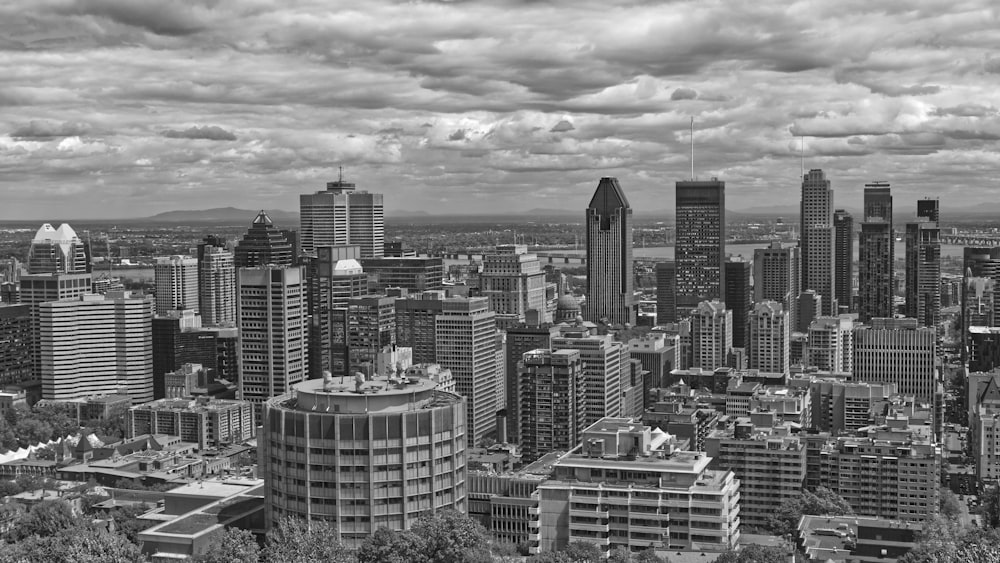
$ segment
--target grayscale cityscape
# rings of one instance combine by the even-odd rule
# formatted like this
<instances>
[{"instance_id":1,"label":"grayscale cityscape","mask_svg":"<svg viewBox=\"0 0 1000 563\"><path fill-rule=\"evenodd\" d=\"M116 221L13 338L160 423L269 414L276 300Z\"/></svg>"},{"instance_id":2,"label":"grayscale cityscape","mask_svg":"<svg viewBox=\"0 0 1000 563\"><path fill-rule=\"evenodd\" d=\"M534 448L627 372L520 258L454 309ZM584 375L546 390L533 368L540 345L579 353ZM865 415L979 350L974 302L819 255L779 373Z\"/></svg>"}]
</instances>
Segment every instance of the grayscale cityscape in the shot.
<instances>
[{"instance_id":1,"label":"grayscale cityscape","mask_svg":"<svg viewBox=\"0 0 1000 563\"><path fill-rule=\"evenodd\" d=\"M739 2L448 1L290 2L49 0L0 4L0 443L0 562L673 563L952 563L1000 561L1000 63L1000 8L989 1Z\"/></svg>"}]
</instances>

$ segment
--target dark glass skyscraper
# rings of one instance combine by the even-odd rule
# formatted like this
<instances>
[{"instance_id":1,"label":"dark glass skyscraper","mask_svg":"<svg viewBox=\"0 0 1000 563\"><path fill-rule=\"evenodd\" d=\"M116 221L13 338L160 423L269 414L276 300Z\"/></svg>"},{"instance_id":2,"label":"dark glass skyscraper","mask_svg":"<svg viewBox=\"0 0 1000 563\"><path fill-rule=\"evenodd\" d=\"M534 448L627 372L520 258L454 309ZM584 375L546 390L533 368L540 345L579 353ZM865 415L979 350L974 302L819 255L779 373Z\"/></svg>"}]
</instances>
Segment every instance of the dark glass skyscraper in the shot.
<instances>
[{"instance_id":1,"label":"dark glass skyscraper","mask_svg":"<svg viewBox=\"0 0 1000 563\"><path fill-rule=\"evenodd\" d=\"M894 263L894 239L892 217L892 198L889 183L875 182L865 185L864 198L864 219L859 240L859 321L866 322L873 318L885 317L889 318L893 317Z\"/></svg>"},{"instance_id":2,"label":"dark glass skyscraper","mask_svg":"<svg viewBox=\"0 0 1000 563\"><path fill-rule=\"evenodd\" d=\"M732 310L732 334L733 346L746 349L749 345L748 332L749 315L753 306L753 301L751 281L751 262L739 257L730 257L725 264L725 284L724 301L727 309Z\"/></svg>"},{"instance_id":3,"label":"dark glass skyscraper","mask_svg":"<svg viewBox=\"0 0 1000 563\"><path fill-rule=\"evenodd\" d=\"M617 178L606 177L601 179L586 211L587 273L587 300L584 309L585 320L596 322L602 322L613 325L635 324L636 316L633 293L632 240L631 220L632 210Z\"/></svg>"},{"instance_id":4,"label":"dark glass skyscraper","mask_svg":"<svg viewBox=\"0 0 1000 563\"><path fill-rule=\"evenodd\" d=\"M835 232L834 268L835 288L835 295L841 312L850 312L853 308L853 293L852 286L854 271L854 231L854 223L852 215L843 209L839 209L834 212L833 220Z\"/></svg>"},{"instance_id":5,"label":"dark glass skyscraper","mask_svg":"<svg viewBox=\"0 0 1000 563\"><path fill-rule=\"evenodd\" d=\"M726 230L725 217L725 182L714 179L707 181L682 181L676 183L676 234L675 238L676 300L678 317L687 317L700 302L722 298L724 286L724 271Z\"/></svg>"},{"instance_id":6,"label":"dark glass skyscraper","mask_svg":"<svg viewBox=\"0 0 1000 563\"><path fill-rule=\"evenodd\" d=\"M656 263L655 267L656 283L657 284L656 297L657 305L656 324L660 325L677 322L676 290L675 289L676 267L674 261Z\"/></svg>"},{"instance_id":7,"label":"dark glass skyscraper","mask_svg":"<svg viewBox=\"0 0 1000 563\"><path fill-rule=\"evenodd\" d=\"M941 296L941 253L938 199L924 199L917 202L917 221L906 224L906 297L905 312L907 317L915 318L921 326L935 327L940 320Z\"/></svg>"}]
</instances>

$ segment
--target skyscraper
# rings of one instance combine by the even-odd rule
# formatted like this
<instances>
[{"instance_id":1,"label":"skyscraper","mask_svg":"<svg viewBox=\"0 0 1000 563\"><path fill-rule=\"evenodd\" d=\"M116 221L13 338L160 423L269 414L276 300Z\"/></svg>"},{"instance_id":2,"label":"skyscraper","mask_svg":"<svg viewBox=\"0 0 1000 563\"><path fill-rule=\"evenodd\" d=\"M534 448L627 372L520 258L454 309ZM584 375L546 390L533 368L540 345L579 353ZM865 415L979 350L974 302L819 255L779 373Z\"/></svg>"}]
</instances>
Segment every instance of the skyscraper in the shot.
<instances>
[{"instance_id":1,"label":"skyscraper","mask_svg":"<svg viewBox=\"0 0 1000 563\"><path fill-rule=\"evenodd\" d=\"M936 329L929 327L918 328L916 319L906 318L873 318L869 326L856 326L853 332L854 352L853 381L895 383L899 393L916 396L918 400L930 401L934 398L938 381L935 364L936 356Z\"/></svg>"},{"instance_id":2,"label":"skyscraper","mask_svg":"<svg viewBox=\"0 0 1000 563\"><path fill-rule=\"evenodd\" d=\"M691 367L698 367L710 371L727 365L727 357L732 347L732 312L725 308L725 304L717 300L700 302L697 307L689 313L691 320L691 329L693 353L693 362Z\"/></svg>"},{"instance_id":3,"label":"skyscraper","mask_svg":"<svg viewBox=\"0 0 1000 563\"><path fill-rule=\"evenodd\" d=\"M267 399L289 392L293 385L307 379L307 355L308 317L306 309L305 282L301 268L270 265L252 268L240 268L238 272L238 324L240 332L238 399L251 401L255 406L255 417L260 416L262 405Z\"/></svg>"},{"instance_id":4,"label":"skyscraper","mask_svg":"<svg viewBox=\"0 0 1000 563\"><path fill-rule=\"evenodd\" d=\"M751 282L751 271L752 263L738 256L728 258L724 266L725 272L725 289L723 298L726 308L732 311L732 327L733 347L747 349L749 345L748 323L753 304L753 290Z\"/></svg>"},{"instance_id":5,"label":"skyscraper","mask_svg":"<svg viewBox=\"0 0 1000 563\"><path fill-rule=\"evenodd\" d=\"M780 242L776 241L771 243L769 247L755 249L753 262L754 294L754 302L769 300L780 302L789 314L790 326L795 327L797 320L797 301L800 290L800 248L793 246L785 246Z\"/></svg>"},{"instance_id":6,"label":"skyscraper","mask_svg":"<svg viewBox=\"0 0 1000 563\"><path fill-rule=\"evenodd\" d=\"M31 351L33 339L30 306L26 304L0 304L0 388L7 385L21 385L32 381L32 360Z\"/></svg>"},{"instance_id":7,"label":"skyscraper","mask_svg":"<svg viewBox=\"0 0 1000 563\"><path fill-rule=\"evenodd\" d=\"M350 298L347 303L347 331L348 367L351 373L360 371L370 376L376 368L379 354L387 349L393 349L396 344L395 309L395 297L372 295Z\"/></svg>"},{"instance_id":8,"label":"skyscraper","mask_svg":"<svg viewBox=\"0 0 1000 563\"><path fill-rule=\"evenodd\" d=\"M726 232L725 209L725 182L715 179L708 181L682 181L676 183L676 233L675 240L676 290L676 304L679 318L687 316L703 301L723 298L724 289L724 271Z\"/></svg>"},{"instance_id":9,"label":"skyscraper","mask_svg":"<svg viewBox=\"0 0 1000 563\"><path fill-rule=\"evenodd\" d=\"M585 383L586 379L579 351L572 349L552 351L548 349L536 349L523 354L515 375L518 388L519 402L508 407L517 413L519 443L522 448L523 462L530 462L551 451L570 451L579 445L578 435L584 430L586 408Z\"/></svg>"},{"instance_id":10,"label":"skyscraper","mask_svg":"<svg viewBox=\"0 0 1000 563\"><path fill-rule=\"evenodd\" d=\"M67 299L75 299L92 292L92 274L85 272L80 273L47 273L22 275L20 281L19 302L29 306L32 326L32 338L31 343L33 370L32 377L37 380L40 376L41 370L39 343L39 308L42 303Z\"/></svg>"},{"instance_id":11,"label":"skyscraper","mask_svg":"<svg viewBox=\"0 0 1000 563\"><path fill-rule=\"evenodd\" d=\"M859 240L859 319L863 323L877 317L892 317L894 313L893 301L894 279L894 238L892 216L892 198L889 183L875 182L865 185L864 200L864 219Z\"/></svg>"},{"instance_id":12,"label":"skyscraper","mask_svg":"<svg viewBox=\"0 0 1000 563\"><path fill-rule=\"evenodd\" d=\"M622 381L630 362L628 351L622 343L614 341L611 335L601 335L591 334L589 328L583 325L560 327L560 335L552 339L552 350L579 350L585 376L586 411L585 424L590 424L606 416L619 416L622 406Z\"/></svg>"},{"instance_id":13,"label":"skyscraper","mask_svg":"<svg viewBox=\"0 0 1000 563\"><path fill-rule=\"evenodd\" d=\"M409 294L402 298L398 298L395 305L396 311L397 345L412 348L414 364L429 363L437 363L436 317L443 311L444 291L427 291L417 294Z\"/></svg>"},{"instance_id":14,"label":"skyscraper","mask_svg":"<svg viewBox=\"0 0 1000 563\"><path fill-rule=\"evenodd\" d=\"M39 308L42 399L74 399L96 394L126 393L135 404L153 400L153 378L151 328L153 309L152 300L140 295L135 297L129 292L112 292L107 295L82 295L76 299L42 303Z\"/></svg>"},{"instance_id":15,"label":"skyscraper","mask_svg":"<svg viewBox=\"0 0 1000 563\"><path fill-rule=\"evenodd\" d=\"M655 267L656 283L656 324L660 325L677 322L676 291L675 287L676 269L675 262L669 261L667 262L658 262Z\"/></svg>"},{"instance_id":16,"label":"skyscraper","mask_svg":"<svg viewBox=\"0 0 1000 563\"><path fill-rule=\"evenodd\" d=\"M234 326L236 321L236 273L233 253L221 246L205 244L199 246L198 266L199 308L203 326Z\"/></svg>"},{"instance_id":17,"label":"skyscraper","mask_svg":"<svg viewBox=\"0 0 1000 563\"><path fill-rule=\"evenodd\" d=\"M808 326L808 344L805 352L803 362L806 366L815 367L822 371L841 373L851 373L853 369L853 324L849 315L844 315L836 317L819 317Z\"/></svg>"},{"instance_id":18,"label":"skyscraper","mask_svg":"<svg viewBox=\"0 0 1000 563\"><path fill-rule=\"evenodd\" d=\"M79 238L74 230L67 224L62 224L56 229L47 223L39 228L32 241L28 252L27 269L29 274L84 273L90 271L88 258L84 243Z\"/></svg>"},{"instance_id":19,"label":"skyscraper","mask_svg":"<svg viewBox=\"0 0 1000 563\"><path fill-rule=\"evenodd\" d=\"M467 427L470 444L480 444L483 438L496 430L496 415L498 408L499 377L503 372L497 361L497 335L495 313L489 309L489 300L483 297L469 298L450 298L440 301L441 311L435 318L436 361L443 369L450 369L456 383L456 391L467 400Z\"/></svg>"},{"instance_id":20,"label":"skyscraper","mask_svg":"<svg viewBox=\"0 0 1000 563\"><path fill-rule=\"evenodd\" d=\"M179 370L185 364L198 364L207 369L215 370L214 377L220 377L218 370L218 348L217 333L209 329L202 329L202 318L192 310L171 310L162 315L155 315L152 322L153 378L153 393L154 399L166 398L166 374Z\"/></svg>"},{"instance_id":21,"label":"skyscraper","mask_svg":"<svg viewBox=\"0 0 1000 563\"><path fill-rule=\"evenodd\" d=\"M834 300L834 259L835 237L833 198L833 191L822 170L812 169L803 178L801 196L802 290L813 289L821 296L825 314L837 314L837 309Z\"/></svg>"},{"instance_id":22,"label":"skyscraper","mask_svg":"<svg viewBox=\"0 0 1000 563\"><path fill-rule=\"evenodd\" d=\"M547 310L545 274L536 255L528 253L525 245L498 245L493 252L484 254L482 269L480 273L480 294L489 298L491 308L497 315L497 328L504 329L525 321L525 314L530 310L536 310L544 323L551 321Z\"/></svg>"},{"instance_id":23,"label":"skyscraper","mask_svg":"<svg viewBox=\"0 0 1000 563\"><path fill-rule=\"evenodd\" d=\"M359 245L362 258L381 258L384 254L384 218L383 195L364 191L354 191L357 185L341 180L328 182L324 191L300 195L300 242L302 255L314 255L318 246L331 245Z\"/></svg>"},{"instance_id":24,"label":"skyscraper","mask_svg":"<svg viewBox=\"0 0 1000 563\"><path fill-rule=\"evenodd\" d=\"M527 322L507 328L504 342L505 352L505 388L506 396L505 400L507 413L506 426L507 438L510 443L520 443L518 406L521 402L519 397L520 387L518 365L525 353L535 350L550 349L552 338L559 335L558 328L551 323ZM536 315L528 321L538 321Z\"/></svg>"},{"instance_id":25,"label":"skyscraper","mask_svg":"<svg viewBox=\"0 0 1000 563\"><path fill-rule=\"evenodd\" d=\"M839 209L834 212L835 246L834 262L835 266L835 294L840 312L845 313L853 310L854 241L854 223L852 215L843 209Z\"/></svg>"},{"instance_id":26,"label":"skyscraper","mask_svg":"<svg viewBox=\"0 0 1000 563\"><path fill-rule=\"evenodd\" d=\"M941 298L941 248L939 223L935 220L938 216L937 200L918 200L918 221L906 224L906 294L905 313L907 317L915 318L923 326L936 327L940 320Z\"/></svg>"},{"instance_id":27,"label":"skyscraper","mask_svg":"<svg viewBox=\"0 0 1000 563\"><path fill-rule=\"evenodd\" d=\"M254 219L246 234L236 245L234 255L235 268L252 268L270 265L281 266L288 266L293 264L293 245L288 239L286 233L277 229L272 221L265 211L261 210Z\"/></svg>"},{"instance_id":28,"label":"skyscraper","mask_svg":"<svg viewBox=\"0 0 1000 563\"><path fill-rule=\"evenodd\" d=\"M749 333L748 368L770 373L788 373L790 365L790 335L789 316L780 303L773 301L763 301L755 304L749 320Z\"/></svg>"},{"instance_id":29,"label":"skyscraper","mask_svg":"<svg viewBox=\"0 0 1000 563\"><path fill-rule=\"evenodd\" d=\"M636 313L633 294L632 239L632 210L617 179L606 177L601 179L586 211L587 287L587 299L584 309L584 316L587 321L617 325L635 325Z\"/></svg>"},{"instance_id":30,"label":"skyscraper","mask_svg":"<svg viewBox=\"0 0 1000 563\"><path fill-rule=\"evenodd\" d=\"M199 311L199 273L198 260L192 257L175 255L175 256L157 258L154 269L156 293L156 308L157 314L164 314L172 310L183 309Z\"/></svg>"},{"instance_id":31,"label":"skyscraper","mask_svg":"<svg viewBox=\"0 0 1000 563\"><path fill-rule=\"evenodd\" d=\"M349 375L346 354L340 354L338 363L334 363L333 347L335 334L340 345L346 345L344 331L346 318L343 314L351 298L367 295L367 277L358 261L360 250L356 245L339 246L317 246L315 258L307 258L308 311L310 322L309 344L310 352L310 378L320 378L324 371L329 371L335 376Z\"/></svg>"}]
</instances>

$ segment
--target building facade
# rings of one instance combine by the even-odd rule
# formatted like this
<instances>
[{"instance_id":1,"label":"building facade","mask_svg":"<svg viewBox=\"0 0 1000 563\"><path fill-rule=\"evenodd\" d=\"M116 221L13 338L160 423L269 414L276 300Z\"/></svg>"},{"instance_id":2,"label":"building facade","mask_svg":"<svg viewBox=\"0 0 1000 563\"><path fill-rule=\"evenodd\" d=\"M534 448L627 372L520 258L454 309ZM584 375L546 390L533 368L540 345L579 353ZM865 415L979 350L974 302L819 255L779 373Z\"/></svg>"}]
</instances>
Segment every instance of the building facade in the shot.
<instances>
[{"instance_id":1,"label":"building facade","mask_svg":"<svg viewBox=\"0 0 1000 563\"><path fill-rule=\"evenodd\" d=\"M845 313L853 311L854 250L854 225L853 216L845 210L839 209L834 212L833 220L835 233L834 258L835 297L837 300L839 309L838 313Z\"/></svg>"},{"instance_id":2,"label":"building facade","mask_svg":"<svg viewBox=\"0 0 1000 563\"><path fill-rule=\"evenodd\" d=\"M145 434L164 434L180 437L182 441L194 443L201 450L222 448L228 445L246 442L254 437L255 431L252 406L249 402L203 398L195 399L162 399L131 407L126 414L126 437L131 438Z\"/></svg>"},{"instance_id":3,"label":"building facade","mask_svg":"<svg viewBox=\"0 0 1000 563\"><path fill-rule=\"evenodd\" d=\"M937 327L941 317L941 249L939 224L924 217L923 221L907 223L905 239L906 243L905 257L906 269L906 299L904 312L907 317L915 318L921 326ZM937 200L929 200L935 204Z\"/></svg>"},{"instance_id":4,"label":"building facade","mask_svg":"<svg viewBox=\"0 0 1000 563\"><path fill-rule=\"evenodd\" d=\"M61 224L57 229L46 223L42 225L36 233L30 245L26 264L27 274L77 274L90 272L89 256L87 247L79 238L74 230L67 224Z\"/></svg>"},{"instance_id":5,"label":"building facade","mask_svg":"<svg viewBox=\"0 0 1000 563\"><path fill-rule=\"evenodd\" d=\"M551 318L547 309L545 273L537 256L527 253L527 245L514 245L498 245L492 253L484 254L482 268L480 272L479 294L489 298L491 308L497 315L497 325L501 330L525 321L526 312L533 310L538 312L542 322L550 322Z\"/></svg>"},{"instance_id":6,"label":"building facade","mask_svg":"<svg viewBox=\"0 0 1000 563\"><path fill-rule=\"evenodd\" d=\"M700 302L690 313L693 362L691 366L707 370L713 370L727 365L727 357L732 347L732 312L726 308L724 303L716 300Z\"/></svg>"},{"instance_id":7,"label":"building facade","mask_svg":"<svg viewBox=\"0 0 1000 563\"><path fill-rule=\"evenodd\" d=\"M804 175L801 192L801 227L802 273L801 289L813 289L822 297L824 309L823 314L832 315L838 313L835 300L835 253L834 194L829 181L822 170L814 169Z\"/></svg>"},{"instance_id":8,"label":"building facade","mask_svg":"<svg viewBox=\"0 0 1000 563\"><path fill-rule=\"evenodd\" d=\"M725 182L714 179L709 181L682 181L676 183L676 221L675 250L677 306L678 318L686 316L703 301L723 298L725 283L724 263L726 256Z\"/></svg>"},{"instance_id":9,"label":"building facade","mask_svg":"<svg viewBox=\"0 0 1000 563\"><path fill-rule=\"evenodd\" d=\"M656 283L656 297L657 301L656 310L656 324L660 325L677 322L676 285L676 264L672 261L658 262L655 267Z\"/></svg>"},{"instance_id":10,"label":"building facade","mask_svg":"<svg viewBox=\"0 0 1000 563\"><path fill-rule=\"evenodd\" d=\"M300 242L302 255L314 255L317 247L328 245L359 245L362 258L381 258L384 254L384 215L383 194L355 191L356 185L342 180L328 182L324 191L300 195Z\"/></svg>"},{"instance_id":11,"label":"building facade","mask_svg":"<svg viewBox=\"0 0 1000 563\"><path fill-rule=\"evenodd\" d=\"M755 304L749 322L749 331L748 368L771 373L788 373L790 365L790 331L788 315L780 303L773 301L766 301Z\"/></svg>"},{"instance_id":12,"label":"building facade","mask_svg":"<svg viewBox=\"0 0 1000 563\"><path fill-rule=\"evenodd\" d=\"M592 333L585 325L560 327L560 335L552 339L552 350L563 350L570 349L579 351L585 376L586 414L584 424L589 425L605 417L617 417L621 414L623 378L630 358L622 343L615 342L611 335L600 336Z\"/></svg>"},{"instance_id":13,"label":"building facade","mask_svg":"<svg viewBox=\"0 0 1000 563\"><path fill-rule=\"evenodd\" d=\"M864 198L864 216L859 241L859 321L865 322L878 317L892 317L894 313L893 300L895 286L894 265L894 240L892 210L892 199L889 184L881 181L865 185Z\"/></svg>"},{"instance_id":14,"label":"building facade","mask_svg":"<svg viewBox=\"0 0 1000 563\"><path fill-rule=\"evenodd\" d=\"M551 451L569 451L579 445L579 436L584 428L586 409L585 383L586 379L579 351L569 349L553 351L545 349L537 349L525 353L518 365L517 379L519 403L512 407L517 413L519 443L522 449L522 462L530 462Z\"/></svg>"},{"instance_id":15,"label":"building facade","mask_svg":"<svg viewBox=\"0 0 1000 563\"><path fill-rule=\"evenodd\" d=\"M854 362L852 379L856 381L894 383L900 393L914 396L922 400L933 400L938 386L938 378L936 365L937 349L937 336L935 328L919 327L916 320L907 318L893 319L876 318L868 325L856 326L853 332Z\"/></svg>"},{"instance_id":16,"label":"building facade","mask_svg":"<svg viewBox=\"0 0 1000 563\"><path fill-rule=\"evenodd\" d=\"M255 218L244 236L237 244L234 250L234 264L236 268L251 268L271 265L278 266L290 266L294 263L295 257L294 245L288 238L287 233L276 228L272 220L265 211L261 210Z\"/></svg>"},{"instance_id":17,"label":"building facade","mask_svg":"<svg viewBox=\"0 0 1000 563\"><path fill-rule=\"evenodd\" d=\"M198 267L199 309L204 326L220 326L227 327L236 326L236 273L233 253L224 248L210 245L201 245L199 249Z\"/></svg>"},{"instance_id":18,"label":"building facade","mask_svg":"<svg viewBox=\"0 0 1000 563\"><path fill-rule=\"evenodd\" d=\"M745 260L741 257L729 257L724 265L725 275L725 289L723 298L726 308L732 312L733 322L732 330L734 347L746 349L749 347L749 324L754 302L752 282L752 262Z\"/></svg>"},{"instance_id":19,"label":"building facade","mask_svg":"<svg viewBox=\"0 0 1000 563\"><path fill-rule=\"evenodd\" d=\"M154 269L156 296L156 314L164 314L172 310L184 309L199 312L199 267L197 258L178 256L157 258Z\"/></svg>"},{"instance_id":20,"label":"building facade","mask_svg":"<svg viewBox=\"0 0 1000 563\"><path fill-rule=\"evenodd\" d=\"M753 265L754 291L754 301L759 302L767 300L776 301L782 304L785 310L789 312L791 326L797 326L796 309L796 301L800 291L800 248L793 246L787 246L780 242L774 241L766 248L755 249Z\"/></svg>"},{"instance_id":21,"label":"building facade","mask_svg":"<svg viewBox=\"0 0 1000 563\"><path fill-rule=\"evenodd\" d=\"M634 302L633 279L632 209L617 179L605 177L601 179L585 213L587 261L587 299L584 309L584 318L588 321L620 326L636 324L636 306Z\"/></svg>"}]
</instances>

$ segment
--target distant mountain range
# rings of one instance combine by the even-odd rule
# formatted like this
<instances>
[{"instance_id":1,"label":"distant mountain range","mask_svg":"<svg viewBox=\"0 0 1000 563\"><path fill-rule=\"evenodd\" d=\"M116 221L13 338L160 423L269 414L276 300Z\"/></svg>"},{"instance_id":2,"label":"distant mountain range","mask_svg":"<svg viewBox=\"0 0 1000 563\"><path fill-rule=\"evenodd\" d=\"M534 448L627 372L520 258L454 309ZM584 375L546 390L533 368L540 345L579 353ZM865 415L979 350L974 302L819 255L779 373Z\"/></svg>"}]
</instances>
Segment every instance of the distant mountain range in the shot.
<instances>
[{"instance_id":1,"label":"distant mountain range","mask_svg":"<svg viewBox=\"0 0 1000 563\"><path fill-rule=\"evenodd\" d=\"M250 224L256 216L260 210L247 210L230 207L201 210L178 210L166 212L139 220L145 222L180 223L197 223L210 222L228 224ZM280 227L283 223L298 223L299 219L298 213L279 210L273 210L267 209L268 216Z\"/></svg>"}]
</instances>

